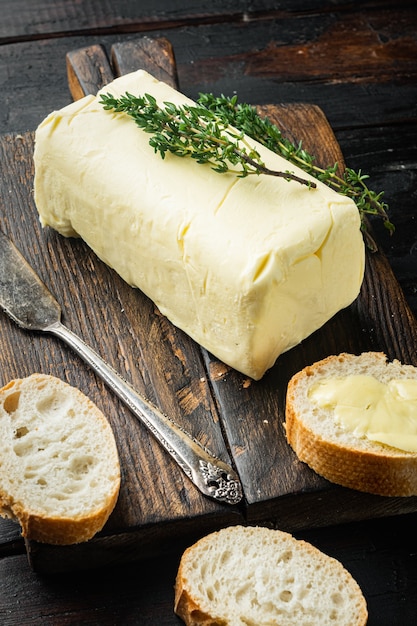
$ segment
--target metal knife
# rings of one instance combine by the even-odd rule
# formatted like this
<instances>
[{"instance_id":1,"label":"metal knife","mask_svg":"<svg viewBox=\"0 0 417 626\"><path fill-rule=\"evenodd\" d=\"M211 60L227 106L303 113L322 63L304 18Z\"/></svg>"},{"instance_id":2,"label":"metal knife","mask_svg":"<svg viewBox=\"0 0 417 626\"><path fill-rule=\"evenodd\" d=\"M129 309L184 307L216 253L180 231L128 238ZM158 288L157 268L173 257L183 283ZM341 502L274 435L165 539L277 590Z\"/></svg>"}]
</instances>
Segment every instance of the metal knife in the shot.
<instances>
[{"instance_id":1,"label":"metal knife","mask_svg":"<svg viewBox=\"0 0 417 626\"><path fill-rule=\"evenodd\" d=\"M8 237L0 230L0 307L23 329L37 331L43 331L59 337L81 357L149 430L201 492L214 500L234 505L240 502L243 496L242 486L239 477L229 465L217 458L203 446L141 395L79 337L61 323L61 307L57 301Z\"/></svg>"}]
</instances>

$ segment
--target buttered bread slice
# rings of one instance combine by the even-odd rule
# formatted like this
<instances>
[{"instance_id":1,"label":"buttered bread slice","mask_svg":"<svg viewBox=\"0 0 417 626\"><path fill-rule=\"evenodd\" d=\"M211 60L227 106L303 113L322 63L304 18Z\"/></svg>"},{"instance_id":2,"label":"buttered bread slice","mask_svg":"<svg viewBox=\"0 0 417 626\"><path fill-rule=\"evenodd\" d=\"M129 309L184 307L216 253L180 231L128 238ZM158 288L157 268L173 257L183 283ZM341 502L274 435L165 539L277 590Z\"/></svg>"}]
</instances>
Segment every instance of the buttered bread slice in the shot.
<instances>
[{"instance_id":1,"label":"buttered bread slice","mask_svg":"<svg viewBox=\"0 0 417 626\"><path fill-rule=\"evenodd\" d=\"M359 292L364 272L364 246L360 229L360 217L354 202L318 182L316 189L275 177L263 175L240 178L231 173L218 174L209 167L168 153L163 161L149 144L150 135L139 129L128 115L106 111L99 102L100 92L97 97L88 96L48 116L36 131L35 162L35 200L42 224L54 228L64 236L81 236L103 261L117 271L127 283L142 290L169 320L228 365L255 379L260 379L281 353L296 345L354 300ZM151 94L158 102L191 103L186 97L142 70L115 80L101 91L118 96ZM249 139L270 169L293 172L304 178L309 176L277 155Z\"/></svg>"},{"instance_id":2,"label":"buttered bread slice","mask_svg":"<svg viewBox=\"0 0 417 626\"><path fill-rule=\"evenodd\" d=\"M404 497L417 495L417 367L403 364L396 360L389 362L385 354L376 352L365 352L359 355L345 353L330 356L305 368L293 376L288 384L286 404L286 435L288 441L300 460L306 463L316 472L330 481L349 488L384 496Z\"/></svg>"}]
</instances>

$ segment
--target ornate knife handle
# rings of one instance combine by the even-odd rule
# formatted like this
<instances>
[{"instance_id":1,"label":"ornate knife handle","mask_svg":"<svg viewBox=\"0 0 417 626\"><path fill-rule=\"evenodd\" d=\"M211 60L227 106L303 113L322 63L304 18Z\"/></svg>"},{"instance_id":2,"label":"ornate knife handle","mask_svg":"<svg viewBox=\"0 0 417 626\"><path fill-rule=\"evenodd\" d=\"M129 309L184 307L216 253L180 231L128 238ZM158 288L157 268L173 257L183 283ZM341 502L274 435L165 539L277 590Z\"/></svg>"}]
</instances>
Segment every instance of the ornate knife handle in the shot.
<instances>
[{"instance_id":1,"label":"ornate knife handle","mask_svg":"<svg viewBox=\"0 0 417 626\"><path fill-rule=\"evenodd\" d=\"M239 477L231 467L216 457L181 428L143 397L91 348L81 339L58 320L43 330L59 337L77 353L96 373L130 410L151 432L159 442L177 463L184 472L203 494L218 501L233 505L239 503L243 496L242 488Z\"/></svg>"}]
</instances>

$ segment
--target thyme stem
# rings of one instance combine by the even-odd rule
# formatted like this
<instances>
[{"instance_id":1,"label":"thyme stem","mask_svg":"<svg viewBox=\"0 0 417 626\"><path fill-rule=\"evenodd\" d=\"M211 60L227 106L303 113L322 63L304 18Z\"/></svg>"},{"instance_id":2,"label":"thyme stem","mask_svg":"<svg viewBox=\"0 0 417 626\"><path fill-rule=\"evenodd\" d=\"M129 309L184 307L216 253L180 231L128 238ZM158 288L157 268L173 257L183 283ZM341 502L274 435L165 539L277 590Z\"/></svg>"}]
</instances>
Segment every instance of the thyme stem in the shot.
<instances>
[{"instance_id":1,"label":"thyme stem","mask_svg":"<svg viewBox=\"0 0 417 626\"><path fill-rule=\"evenodd\" d=\"M260 118L254 106L238 103L236 95L231 98L223 96L216 97L211 94L200 94L198 103L217 113L221 118L225 118L228 122L273 151L279 154L302 169L341 194L349 197L355 201L361 217L361 228L370 250L376 250L377 247L367 228L367 215L374 215L382 218L385 228L392 234L395 229L387 214L388 206L383 200L383 192L377 193L371 190L364 181L370 177L360 171L356 172L352 169L346 167L341 176L337 174L338 168L338 163L324 169L314 163L314 157L306 152L302 147L301 142L297 147L283 136L279 128L266 118Z\"/></svg>"},{"instance_id":2,"label":"thyme stem","mask_svg":"<svg viewBox=\"0 0 417 626\"><path fill-rule=\"evenodd\" d=\"M230 165L237 166L241 169L235 172L240 178L251 174L265 174L284 178L312 188L317 186L315 182L301 177L289 171L279 172L266 167L256 149L249 145L244 133L234 128L218 114L210 111L205 106L179 106L166 102L163 107L159 106L154 98L148 94L140 98L127 93L118 100L109 94L101 96L101 103L105 109L128 114L141 129L152 134L149 144L164 158L166 153L170 152L179 156L189 156L201 163L209 163L216 172L223 173L231 170Z\"/></svg>"}]
</instances>

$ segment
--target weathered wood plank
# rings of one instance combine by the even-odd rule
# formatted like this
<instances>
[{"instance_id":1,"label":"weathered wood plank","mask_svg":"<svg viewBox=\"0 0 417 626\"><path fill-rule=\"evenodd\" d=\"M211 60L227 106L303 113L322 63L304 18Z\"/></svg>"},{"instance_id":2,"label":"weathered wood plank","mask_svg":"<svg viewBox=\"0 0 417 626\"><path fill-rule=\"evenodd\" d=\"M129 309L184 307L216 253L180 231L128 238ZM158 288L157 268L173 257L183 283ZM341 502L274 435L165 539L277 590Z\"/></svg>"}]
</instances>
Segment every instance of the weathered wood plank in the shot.
<instances>
[{"instance_id":1,"label":"weathered wood plank","mask_svg":"<svg viewBox=\"0 0 417 626\"><path fill-rule=\"evenodd\" d=\"M0 23L0 44L12 40L36 38L75 33L79 34L90 31L99 32L101 36L110 32L139 32L164 27L172 27L196 23L241 22L290 16L300 17L308 15L313 17L320 13L324 16L336 11L343 13L348 12L352 9L346 0L286 0L279 2L279 8L274 0L225 0L220 3L208 3L204 0L183 0L179 2L143 0L139 3L135 0L126 0L122 3L97 0L79 0L76 4L70 0L62 0L58 2L35 0L2 0L2 19ZM360 10L374 12L390 2L381 0L376 7L374 2L362 2ZM409 2L397 2L396 8L409 7Z\"/></svg>"},{"instance_id":2,"label":"weathered wood plank","mask_svg":"<svg viewBox=\"0 0 417 626\"><path fill-rule=\"evenodd\" d=\"M13 39L47 36L52 36L57 33L62 34L80 33L90 31L99 31L103 34L113 31L128 32L153 29L157 25L175 26L185 22L208 19L242 13L246 5L246 1L235 2L227 0L213 9L210 4L201 0L186 0L180 3L176 2L157 3L153 0L143 0L139 3L134 0L125 0L122 9L119 3L97 0L82 0L75 3L70 0L63 0L59 2L46 2L19 0L7 0L2 3L2 19L0 27L0 43Z\"/></svg>"},{"instance_id":3,"label":"weathered wood plank","mask_svg":"<svg viewBox=\"0 0 417 626\"><path fill-rule=\"evenodd\" d=\"M416 510L417 499L388 499L350 492L331 485L297 461L285 440L283 429L286 383L293 372L330 353L382 349L390 356L416 363L417 333L414 320L383 256L369 255L367 275L360 299L301 345L281 357L262 381L255 383L220 363L170 324L141 293L128 287L79 241L64 240L55 233L40 231L29 189L33 173L31 165L32 135L4 137L5 186L9 185L13 195L5 200L5 228L41 272L63 303L69 325L100 352L146 396L226 460L227 454L223 431L242 480L247 501L243 520L275 522L288 530ZM112 559L137 558L158 543L159 549L167 549L172 533L181 538L193 531L239 520L240 512L227 510L204 500L188 486L150 436L127 413L92 374L79 367L78 359L54 342L46 342L43 337L29 337L34 349L26 355L24 366L19 358L29 338L6 320L0 320L4 325L3 380L41 368L65 378L89 394L109 416L117 436L125 475L119 503L103 534L88 544L89 563L99 564L108 557L104 545L113 547ZM260 106L260 112L274 120L293 141L302 140L306 149L318 156L318 165L344 161L328 121L317 106L297 105ZM103 62L103 49L95 47L66 55L71 89L76 97L102 86L102 77L113 70ZM112 48L111 56L119 73L131 68L131 63L156 63L174 83L172 49L164 41L147 41ZM68 561L62 561L62 549L29 543L28 551L35 568L74 567L85 559L85 545L66 550ZM387 314L388 302L395 313L394 322ZM339 506L347 496L351 500L348 508ZM94 71L94 61L99 63L100 71ZM24 221L16 220L16 215L25 215ZM405 336L399 337L398 322Z\"/></svg>"},{"instance_id":4,"label":"weathered wood plank","mask_svg":"<svg viewBox=\"0 0 417 626\"><path fill-rule=\"evenodd\" d=\"M87 624L105 626L120 624L124 626L179 626L180 622L173 613L173 587L181 552L180 545L175 552L161 560L156 558L137 563L98 569L93 572L64 573L52 576L40 576L28 569L25 555L0 559L0 614L3 626L28 626L49 624L66 625ZM324 552L340 560L358 582L366 598L369 612L369 626L391 626L400 624L411 626L415 621L415 610L417 605L416 558L412 540L415 534L416 515L395 519L383 519L300 533L296 537L309 541Z\"/></svg>"},{"instance_id":5,"label":"weathered wood plank","mask_svg":"<svg viewBox=\"0 0 417 626\"><path fill-rule=\"evenodd\" d=\"M63 306L64 322L91 345L145 396L221 458L228 461L228 453L223 439L216 408L212 399L199 349L166 321L144 295L130 288L118 278L114 283L112 272L87 251L87 256L81 251L86 246L80 241L70 242L57 237L56 233L41 231L31 192L33 181L33 135L8 136L0 139L0 160L2 168L0 195L2 199L3 230L11 236L31 264L42 273L48 268L45 280ZM122 488L116 508L103 532L89 543L70 550L27 542L28 553L34 568L65 569L85 564L96 565L108 561L109 533L117 533L117 541L112 540L113 558L132 559L145 556L147 550L165 550L173 535L179 540L194 530L196 518L201 529L209 529L239 519L239 511L218 505L202 497L150 435L90 371L58 341L46 341L44 336L33 337L19 330L3 315L0 319L2 335L2 383L38 370L53 373L80 388L100 406L111 422L117 440L123 475ZM106 76L109 81L113 74L102 47L90 48L67 55L67 69L71 89L76 96L97 91ZM171 48L165 40L150 40L138 48L135 58L147 64L152 57L158 60L164 76L175 82L175 63L168 60ZM32 339L35 343L33 352L27 345ZM20 187L20 200L15 194L16 186ZM136 439L140 440L140 446L131 445ZM23 221L16 219L18 215L26 215ZM13 195L7 197L7 190L13 190ZM133 535L121 531L133 530ZM137 296L144 302L134 301ZM42 266L37 265L43 256ZM60 260L60 252L66 259ZM190 518L194 520L190 530Z\"/></svg>"},{"instance_id":6,"label":"weathered wood plank","mask_svg":"<svg viewBox=\"0 0 417 626\"><path fill-rule=\"evenodd\" d=\"M102 45L97 44L84 49L69 51L66 56L66 61L68 85L73 99L77 100L87 95L95 95L98 89L109 83L113 78L113 73L105 50Z\"/></svg>"},{"instance_id":7,"label":"weathered wood plank","mask_svg":"<svg viewBox=\"0 0 417 626\"><path fill-rule=\"evenodd\" d=\"M16 522L9 519L0 518L0 559L14 554L25 554L25 548L24 541L21 536L20 525Z\"/></svg>"},{"instance_id":8,"label":"weathered wood plank","mask_svg":"<svg viewBox=\"0 0 417 626\"><path fill-rule=\"evenodd\" d=\"M165 320L143 294L130 288L110 270L100 263L81 241L61 238L51 231L41 229L32 197L33 179L33 135L12 135L0 137L0 210L2 217L1 228L16 244L60 302L63 309L63 322L78 334L143 394L219 456L227 461L228 456L199 349ZM92 540L92 555L98 562L108 554L106 536L131 528L134 532L143 532L143 544L136 542L136 551L130 547L130 556L146 551L146 538L150 533L153 541L163 549L166 534L179 537L191 531L186 521L192 516L202 528L216 526L221 518L227 523L239 517L239 511L204 498L146 430L79 359L54 338L21 330L3 314L0 318L0 385L37 371L53 374L78 387L100 407L111 423L117 440L122 469L122 487L117 506L101 536ZM49 566L65 567L65 560L57 548L55 561L49 554ZM155 525L169 520L172 528L162 525L159 540L155 534ZM116 541L122 546L131 545L131 539L120 535ZM39 554L34 548L33 554L34 562Z\"/></svg>"},{"instance_id":9,"label":"weathered wood plank","mask_svg":"<svg viewBox=\"0 0 417 626\"><path fill-rule=\"evenodd\" d=\"M353 26L343 15L336 18L331 14L283 19L249 21L244 28L239 23L192 26L154 31L153 36L168 38L175 50L180 88L191 97L196 97L201 90L227 94L236 92L241 100L255 104L307 102L315 103L324 111L334 130L397 123L417 119L417 95L415 38L409 35L409 45L402 45L397 22L380 25L375 37L387 41L386 48L373 48L372 75L369 74L363 49L372 30L371 26L362 24L356 47L347 54L338 51L339 81L329 79L322 60L329 51L321 41L331 39L332 29L342 29L342 24ZM18 132L34 129L48 112L69 102L70 96L66 80L65 58L68 51L97 43L97 35L61 38L0 46L0 91L2 95L2 106L0 110L0 132ZM317 39L319 48L314 57L316 64L314 72L310 75L310 68L304 64L303 54L297 54L294 48L296 41L300 48L316 45ZM136 35L107 35L99 40L109 52L111 44L138 39ZM396 67L400 78L395 91L386 81L386 63ZM404 12L403 18L417 33L416 12ZM291 67L293 79L285 75L285 67ZM351 74L351 61L358 69L355 77ZM343 52L342 38L340 33L338 42Z\"/></svg>"},{"instance_id":10,"label":"weathered wood plank","mask_svg":"<svg viewBox=\"0 0 417 626\"><path fill-rule=\"evenodd\" d=\"M404 26L395 31L400 41L415 17L415 2L408 0L352 3L345 0L282 0L241 0L212 4L218 15L207 25L203 13L192 18L193 11L211 11L211 4L201 0L178 2L163 0L101 2L97 11L82 8L87 2L93 9L98 0L54 1L55 13L49 0L3 0L0 36L19 43L0 46L0 134L33 130L47 113L70 102L65 73L65 55L69 50L101 42L109 52L111 43L136 38L139 31L153 29L158 36L167 36L174 44L182 89L193 98L201 91L230 94L236 91L241 100L258 104L311 102L322 108L332 125L348 165L370 172L375 189L385 189L397 230L391 239L374 224L379 244L383 247L415 313L417 313L416 255L417 225L415 214L417 180L415 122L417 118L417 82L414 74L402 73L409 65L411 47L395 43L400 63L384 83L377 78L384 75L384 57L381 53L374 74L363 82L348 78L322 81L303 75L303 55L292 55L298 80L281 80L278 65L261 77L245 75L246 62L254 52L276 45L311 44L320 32L314 10L329 24L325 13L353 15L365 8L369 17L388 7L396 24L396 8L405 9ZM0 543L5 549L0 558L0 621L6 626L53 623L146 624L150 626L173 626L179 624L172 611L172 588L179 556L138 565L105 568L85 574L40 577L28 569L26 556L3 558L24 548L13 541L20 536L16 525L0 519ZM344 563L362 587L369 607L369 625L414 624L417 602L417 564L413 547L417 514L297 533ZM151 22L155 7L161 17L183 10L191 21ZM394 34L389 25L377 29L377 36L387 43ZM323 66L334 48L320 42L323 56L316 61ZM359 55L355 30L346 33L346 41ZM348 493L340 503L341 508L351 507L353 494ZM297 513L310 517L312 509L307 506ZM138 23L148 9L150 20ZM15 188L7 186L6 193L15 196ZM219 15L225 6L232 17ZM362 48L363 59L367 58L369 47ZM198 72L189 66L203 62ZM122 368L122 355L115 358ZM245 23L239 23L246 8ZM228 62L222 72L223 56ZM26 219L22 204L21 220ZM132 548L126 543L126 553Z\"/></svg>"},{"instance_id":11,"label":"weathered wood plank","mask_svg":"<svg viewBox=\"0 0 417 626\"><path fill-rule=\"evenodd\" d=\"M165 38L155 38L144 37L135 41L117 43L113 45L111 50L113 66L116 76L123 75L139 69L144 69L158 79L166 83L172 87L178 89L179 85L174 50L170 41Z\"/></svg>"},{"instance_id":12,"label":"weathered wood plank","mask_svg":"<svg viewBox=\"0 0 417 626\"><path fill-rule=\"evenodd\" d=\"M359 17L356 13L339 14L335 13L296 19L276 20L275 27L282 33L286 31L285 40L274 38L268 45L260 47L244 60L246 75L258 77L279 76L282 81L288 82L307 79L323 82L361 82L372 83L385 81L397 71L403 77L416 75L417 69L415 61L417 49L417 13L399 9L394 13L381 9L375 12L365 10ZM233 62L233 58L225 59L225 63ZM347 46L348 34L354 33L354 37L350 37ZM367 55L363 54L363 49L367 50Z\"/></svg>"}]
</instances>

